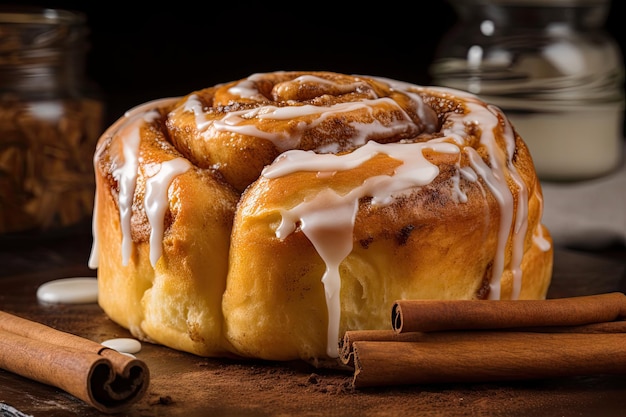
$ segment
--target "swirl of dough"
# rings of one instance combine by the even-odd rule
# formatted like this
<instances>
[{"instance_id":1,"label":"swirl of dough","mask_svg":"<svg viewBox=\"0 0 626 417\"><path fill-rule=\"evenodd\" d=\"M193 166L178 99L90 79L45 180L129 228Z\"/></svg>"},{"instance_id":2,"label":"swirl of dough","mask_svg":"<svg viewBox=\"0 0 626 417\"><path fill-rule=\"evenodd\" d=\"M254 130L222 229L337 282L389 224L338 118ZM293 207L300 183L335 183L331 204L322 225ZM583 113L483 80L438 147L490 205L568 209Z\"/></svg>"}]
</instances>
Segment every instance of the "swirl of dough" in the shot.
<instances>
[{"instance_id":1,"label":"swirl of dough","mask_svg":"<svg viewBox=\"0 0 626 417\"><path fill-rule=\"evenodd\" d=\"M338 341L346 330L390 328L390 308L394 300L412 298L466 299L544 299L553 272L551 237L541 222L543 199L529 150L501 110L468 93L444 88L425 87L383 78L320 72L278 72L260 74L193 92L183 97L156 101L131 110L103 134L94 157L97 187L94 217L94 244L90 266L98 268L101 306L109 316L139 338L204 356L234 355L274 360L301 359L315 363L338 358Z\"/></svg>"},{"instance_id":2,"label":"swirl of dough","mask_svg":"<svg viewBox=\"0 0 626 417\"><path fill-rule=\"evenodd\" d=\"M425 131L433 132L437 125L436 114L413 95L390 89L388 85L371 79L326 72L278 72L269 74L255 74L245 79L198 91L186 96L178 104L167 124L173 142L189 160L201 167L214 167L222 173L227 181L241 191L260 176L261 170L283 152L292 149L310 150L320 153L336 153L352 150L372 140L382 143L394 142L414 137Z\"/></svg>"}]
</instances>

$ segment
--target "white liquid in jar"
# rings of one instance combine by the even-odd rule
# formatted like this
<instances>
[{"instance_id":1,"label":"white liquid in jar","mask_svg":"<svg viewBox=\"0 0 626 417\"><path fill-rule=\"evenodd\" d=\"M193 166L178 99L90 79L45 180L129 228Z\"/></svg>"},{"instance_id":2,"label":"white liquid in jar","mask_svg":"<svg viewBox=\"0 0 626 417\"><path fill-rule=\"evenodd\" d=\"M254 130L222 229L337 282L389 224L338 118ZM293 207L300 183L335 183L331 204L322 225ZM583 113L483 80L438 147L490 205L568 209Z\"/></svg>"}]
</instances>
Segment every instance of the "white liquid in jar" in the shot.
<instances>
[{"instance_id":1,"label":"white liquid in jar","mask_svg":"<svg viewBox=\"0 0 626 417\"><path fill-rule=\"evenodd\" d=\"M543 181L582 181L606 175L617 169L622 159L624 104L624 60L618 44L603 28L611 5L608 0L588 2L551 0L539 1L452 0L451 4L457 13L459 21L455 28L444 36L432 65L433 83L471 92L500 107L508 117L529 147L539 178Z\"/></svg>"},{"instance_id":2,"label":"white liquid in jar","mask_svg":"<svg viewBox=\"0 0 626 417\"><path fill-rule=\"evenodd\" d=\"M559 181L573 181L589 179L606 174L618 167L621 161L623 142L622 133L623 109L617 105L611 108L606 106L597 109L587 108L583 110L575 110L559 112L507 113L510 120L529 148L540 180Z\"/></svg>"}]
</instances>

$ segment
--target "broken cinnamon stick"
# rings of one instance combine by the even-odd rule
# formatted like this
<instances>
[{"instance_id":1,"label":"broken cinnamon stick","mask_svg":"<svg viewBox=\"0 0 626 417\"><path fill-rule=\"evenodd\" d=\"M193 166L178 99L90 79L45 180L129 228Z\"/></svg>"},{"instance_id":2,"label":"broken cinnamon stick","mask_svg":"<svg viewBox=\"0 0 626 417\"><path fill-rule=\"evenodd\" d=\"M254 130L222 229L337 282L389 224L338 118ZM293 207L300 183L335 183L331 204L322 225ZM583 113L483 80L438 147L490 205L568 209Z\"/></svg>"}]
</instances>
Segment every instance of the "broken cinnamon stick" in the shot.
<instances>
[{"instance_id":1,"label":"broken cinnamon stick","mask_svg":"<svg viewBox=\"0 0 626 417\"><path fill-rule=\"evenodd\" d=\"M352 354L355 367L353 385L357 388L392 385L422 384L454 382L479 382L609 374L626 374L626 334L620 333L603 334L502 332L492 331L449 332L419 333L421 341L408 342L386 341L355 341L352 345Z\"/></svg>"},{"instance_id":2,"label":"broken cinnamon stick","mask_svg":"<svg viewBox=\"0 0 626 417\"><path fill-rule=\"evenodd\" d=\"M497 329L542 326L572 326L620 320L626 318L626 295L618 292L604 294L545 300L397 300L392 307L392 328L399 333L408 332L483 329Z\"/></svg>"},{"instance_id":3,"label":"broken cinnamon stick","mask_svg":"<svg viewBox=\"0 0 626 417\"><path fill-rule=\"evenodd\" d=\"M68 333L4 312L0 311L0 368L39 382L60 388L99 410L106 413L116 413L122 411L144 395L149 385L149 369L143 361L118 352L93 341Z\"/></svg>"}]
</instances>

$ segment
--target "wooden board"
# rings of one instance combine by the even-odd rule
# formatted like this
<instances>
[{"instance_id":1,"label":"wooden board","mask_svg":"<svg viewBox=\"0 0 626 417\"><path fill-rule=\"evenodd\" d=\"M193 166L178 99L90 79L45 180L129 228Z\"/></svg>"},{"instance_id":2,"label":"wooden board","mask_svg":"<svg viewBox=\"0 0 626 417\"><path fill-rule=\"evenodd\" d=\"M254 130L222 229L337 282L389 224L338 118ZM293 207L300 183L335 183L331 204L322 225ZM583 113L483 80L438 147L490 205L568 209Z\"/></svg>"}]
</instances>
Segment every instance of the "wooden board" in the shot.
<instances>
[{"instance_id":1,"label":"wooden board","mask_svg":"<svg viewBox=\"0 0 626 417\"><path fill-rule=\"evenodd\" d=\"M431 416L552 416L577 415L613 416L626 411L626 377L600 376L478 384L448 384L396 387L356 390L351 387L352 376L350 372L317 369L301 362L279 363L256 361L240 361L202 358L144 342L142 351L136 355L147 363L151 372L151 382L147 395L123 415L142 416L268 416L291 415L314 416L391 416L420 414ZM36 290L39 285L53 279L78 276L96 276L86 265L91 241L88 236L34 244L22 242L16 245L4 241L0 247L0 309L98 342L115 337L131 337L128 332L109 320L97 305L43 305L36 300ZM605 258L577 252L556 251L554 277L549 296L554 298L625 290L626 262L617 257ZM97 416L104 415L61 390L26 379L6 371L0 371L0 416L11 416L9 406L29 416Z\"/></svg>"}]
</instances>

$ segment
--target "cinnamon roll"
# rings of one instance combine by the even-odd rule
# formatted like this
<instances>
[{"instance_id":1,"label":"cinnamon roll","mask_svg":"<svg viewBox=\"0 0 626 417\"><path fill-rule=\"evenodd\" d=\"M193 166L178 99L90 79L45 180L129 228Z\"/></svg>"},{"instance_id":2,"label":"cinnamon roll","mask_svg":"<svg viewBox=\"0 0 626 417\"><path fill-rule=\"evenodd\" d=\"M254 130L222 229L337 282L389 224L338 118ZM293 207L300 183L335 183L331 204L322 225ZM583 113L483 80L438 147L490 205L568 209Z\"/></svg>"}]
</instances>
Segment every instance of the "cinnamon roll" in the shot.
<instances>
[{"instance_id":1,"label":"cinnamon roll","mask_svg":"<svg viewBox=\"0 0 626 417\"><path fill-rule=\"evenodd\" d=\"M470 94L446 88L420 86L385 78L321 72L293 72L256 73L246 78L195 91L185 96L147 103L129 111L101 136L94 157L97 186L94 215L94 244L89 266L98 269L99 303L107 315L138 338L202 356L235 356L274 360L301 359L318 365L338 358L338 342L346 330L391 328L391 306L398 299L544 299L551 281L553 252L550 234L541 222L543 207L542 193L529 150L501 110Z\"/></svg>"}]
</instances>

